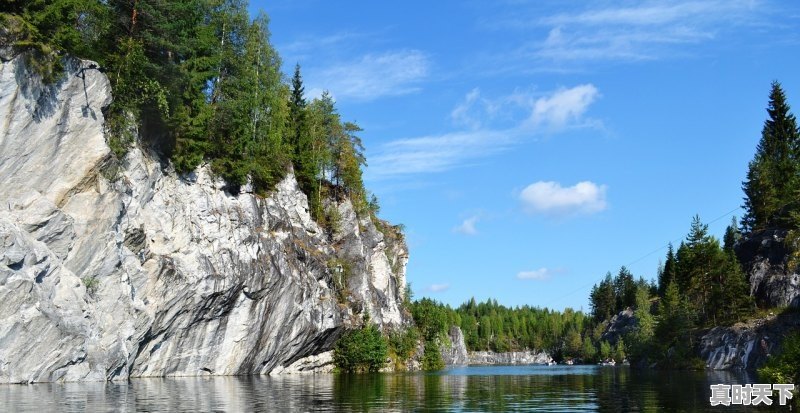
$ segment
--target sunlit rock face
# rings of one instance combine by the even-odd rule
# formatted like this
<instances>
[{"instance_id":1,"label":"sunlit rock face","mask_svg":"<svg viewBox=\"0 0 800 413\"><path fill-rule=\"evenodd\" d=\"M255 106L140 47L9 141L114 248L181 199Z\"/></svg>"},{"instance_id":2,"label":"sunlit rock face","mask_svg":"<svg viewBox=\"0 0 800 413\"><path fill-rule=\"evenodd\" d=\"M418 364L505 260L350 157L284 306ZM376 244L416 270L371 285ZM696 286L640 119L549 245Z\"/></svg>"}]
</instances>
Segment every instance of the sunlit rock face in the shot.
<instances>
[{"instance_id":1,"label":"sunlit rock face","mask_svg":"<svg viewBox=\"0 0 800 413\"><path fill-rule=\"evenodd\" d=\"M468 364L475 365L519 365L542 364L552 363L553 359L549 354L543 351L538 352L534 351L505 352L501 353L497 353L489 351L473 351L469 353L469 360Z\"/></svg>"},{"instance_id":2,"label":"sunlit rock face","mask_svg":"<svg viewBox=\"0 0 800 413\"><path fill-rule=\"evenodd\" d=\"M441 347L442 359L446 365L465 365L469 364L469 357L465 342L464 336L462 330L456 326L451 326L448 332L449 345L442 345Z\"/></svg>"},{"instance_id":3,"label":"sunlit rock face","mask_svg":"<svg viewBox=\"0 0 800 413\"><path fill-rule=\"evenodd\" d=\"M245 188L233 195L203 165L189 176L180 176L139 147L132 148L117 168L109 168L110 152L104 133L102 109L112 101L110 81L97 70L78 71L92 62L66 59L67 73L54 85L44 86L19 57L4 56L0 72L0 383L125 379L129 377L258 374L329 367L325 354L348 325L359 322L364 311L383 328L395 328L409 322L401 307L405 285L406 246L400 238L383 236L370 219L357 217L349 200L334 204L343 218L338 233L328 234L311 219L306 198L290 173L268 197L258 197ZM333 262L347 262L350 269L343 294L335 290Z\"/></svg>"}]
</instances>

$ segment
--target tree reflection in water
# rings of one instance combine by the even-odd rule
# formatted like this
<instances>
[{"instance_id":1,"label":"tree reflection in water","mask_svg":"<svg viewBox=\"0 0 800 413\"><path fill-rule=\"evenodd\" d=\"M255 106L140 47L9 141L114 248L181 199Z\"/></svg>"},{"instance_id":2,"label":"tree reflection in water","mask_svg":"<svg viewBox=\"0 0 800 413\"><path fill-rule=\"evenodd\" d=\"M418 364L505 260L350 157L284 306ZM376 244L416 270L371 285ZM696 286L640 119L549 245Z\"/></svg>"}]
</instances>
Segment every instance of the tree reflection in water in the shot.
<instances>
[{"instance_id":1,"label":"tree reflection in water","mask_svg":"<svg viewBox=\"0 0 800 413\"><path fill-rule=\"evenodd\" d=\"M640 372L621 367L575 366L491 366L454 368L434 374L416 373L346 375L301 375L270 377L219 377L134 379L127 383L77 383L18 386L0 386L0 411L139 411L348 411L371 412L420 410L505 412L516 411L713 411L709 404L710 384L755 382L754 377L732 372ZM739 411L755 412L757 408L741 405ZM725 411L738 411L732 407Z\"/></svg>"}]
</instances>

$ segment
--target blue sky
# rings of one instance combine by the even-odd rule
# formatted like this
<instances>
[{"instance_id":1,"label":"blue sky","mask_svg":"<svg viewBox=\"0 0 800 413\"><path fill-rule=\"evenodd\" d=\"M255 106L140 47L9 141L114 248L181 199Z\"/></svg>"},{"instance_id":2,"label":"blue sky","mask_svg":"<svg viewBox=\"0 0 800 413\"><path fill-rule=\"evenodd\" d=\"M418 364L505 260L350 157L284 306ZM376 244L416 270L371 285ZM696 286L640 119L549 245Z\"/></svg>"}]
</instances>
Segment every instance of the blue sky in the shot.
<instances>
[{"instance_id":1,"label":"blue sky","mask_svg":"<svg viewBox=\"0 0 800 413\"><path fill-rule=\"evenodd\" d=\"M272 40L283 59L286 74L299 62L311 96L330 90L344 119L359 122L368 157L367 185L381 200L383 218L406 225L410 255L408 278L417 297L425 295L455 306L474 296L478 301L492 297L505 304L588 309L588 291L607 273L627 264L636 276L653 277L666 248L650 253L685 236L694 213L707 222L718 237L741 204L741 182L760 135L771 80L779 80L796 108L800 108L800 7L796 2L719 0L705 1L407 1L403 2L282 0L252 2L251 10L263 10L271 17Z\"/></svg>"}]
</instances>

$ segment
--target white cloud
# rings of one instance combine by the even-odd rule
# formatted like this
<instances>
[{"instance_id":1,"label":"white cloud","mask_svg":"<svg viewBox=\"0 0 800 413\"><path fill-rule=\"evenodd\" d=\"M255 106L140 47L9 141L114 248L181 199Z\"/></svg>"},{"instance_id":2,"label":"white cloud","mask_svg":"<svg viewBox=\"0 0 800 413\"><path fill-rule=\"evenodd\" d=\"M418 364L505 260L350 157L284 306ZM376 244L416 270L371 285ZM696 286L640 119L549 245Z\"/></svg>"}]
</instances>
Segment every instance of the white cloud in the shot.
<instances>
[{"instance_id":1,"label":"white cloud","mask_svg":"<svg viewBox=\"0 0 800 413\"><path fill-rule=\"evenodd\" d=\"M592 103L599 97L599 93L596 87L591 84L584 84L568 89L563 88L557 91L550 96L537 99L534 105L531 120L535 123L540 124L542 123L551 125L552 127L561 128L568 124L568 122L578 120L585 112Z\"/></svg>"},{"instance_id":2,"label":"white cloud","mask_svg":"<svg viewBox=\"0 0 800 413\"><path fill-rule=\"evenodd\" d=\"M428 56L419 50L401 50L385 52L378 54L367 54L353 61L340 63L318 70L310 69L306 72L309 78L308 83L318 87L324 87L340 98L349 98L362 101L368 101L387 96L395 96L418 92L420 88L420 82L427 77L430 64Z\"/></svg>"},{"instance_id":3,"label":"white cloud","mask_svg":"<svg viewBox=\"0 0 800 413\"><path fill-rule=\"evenodd\" d=\"M520 272L515 276L519 279L524 280L533 280L542 281L547 280L553 277L553 276L564 272L564 269L550 269L543 267L535 270L525 271Z\"/></svg>"},{"instance_id":4,"label":"white cloud","mask_svg":"<svg viewBox=\"0 0 800 413\"><path fill-rule=\"evenodd\" d=\"M530 213L539 213L559 216L577 214L589 214L599 212L607 208L606 195L607 185L598 185L589 181L583 181L569 187L562 187L560 183L549 181L539 181L528 186L521 191L520 198L526 211Z\"/></svg>"},{"instance_id":5,"label":"white cloud","mask_svg":"<svg viewBox=\"0 0 800 413\"><path fill-rule=\"evenodd\" d=\"M597 126L599 122L585 118L586 111L601 95L593 84L584 84L569 88L563 88L545 95L518 91L494 100L480 98L480 108L471 106L479 100L479 91L475 89L468 93L463 102L459 103L451 113L451 117L461 119L466 126L475 128L441 134L396 140L385 144L369 155L370 165L367 169L367 179L377 179L414 174L440 172L471 164L475 161L508 149L520 141L550 132L554 132L573 127ZM489 121L496 120L501 112L507 117L500 119L506 123L501 126L491 125ZM475 116L482 116L483 121L476 120Z\"/></svg>"},{"instance_id":6,"label":"white cloud","mask_svg":"<svg viewBox=\"0 0 800 413\"><path fill-rule=\"evenodd\" d=\"M459 233L467 235L475 235L478 233L476 225L479 220L479 216L474 215L467 218L459 225L453 228L453 231Z\"/></svg>"},{"instance_id":7,"label":"white cloud","mask_svg":"<svg viewBox=\"0 0 800 413\"><path fill-rule=\"evenodd\" d=\"M427 290L434 293L443 292L449 289L450 285L446 283L442 284L433 284L428 287Z\"/></svg>"}]
</instances>

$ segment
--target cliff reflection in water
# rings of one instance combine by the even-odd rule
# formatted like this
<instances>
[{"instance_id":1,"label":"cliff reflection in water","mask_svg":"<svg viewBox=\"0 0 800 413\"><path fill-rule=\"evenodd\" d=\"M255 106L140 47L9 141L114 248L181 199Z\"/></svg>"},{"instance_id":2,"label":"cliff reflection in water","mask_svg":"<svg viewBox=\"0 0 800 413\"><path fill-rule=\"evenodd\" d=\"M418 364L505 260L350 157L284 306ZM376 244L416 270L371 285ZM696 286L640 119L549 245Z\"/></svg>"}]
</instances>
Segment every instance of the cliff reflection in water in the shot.
<instances>
[{"instance_id":1,"label":"cliff reflection in water","mask_svg":"<svg viewBox=\"0 0 800 413\"><path fill-rule=\"evenodd\" d=\"M753 382L752 378L729 372L638 372L623 368L605 368L593 366L489 366L455 368L436 374L318 375L312 376L181 378L132 379L129 383L80 383L0 386L0 411L159 411L405 411L415 409L466 411L645 411L661 410L690 411L712 410L709 405L709 384ZM752 406L745 411L757 411Z\"/></svg>"}]
</instances>

